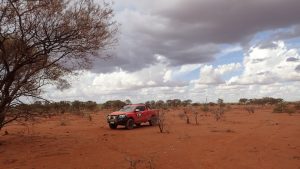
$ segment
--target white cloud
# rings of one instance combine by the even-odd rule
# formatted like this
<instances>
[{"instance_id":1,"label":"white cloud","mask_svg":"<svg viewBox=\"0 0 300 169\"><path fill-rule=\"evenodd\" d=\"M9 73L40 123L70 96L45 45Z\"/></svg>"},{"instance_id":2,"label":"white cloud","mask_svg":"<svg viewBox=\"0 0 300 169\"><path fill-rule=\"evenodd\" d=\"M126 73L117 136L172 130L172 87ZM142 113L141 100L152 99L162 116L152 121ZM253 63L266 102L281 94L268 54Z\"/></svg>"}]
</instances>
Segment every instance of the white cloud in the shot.
<instances>
[{"instance_id":1,"label":"white cloud","mask_svg":"<svg viewBox=\"0 0 300 169\"><path fill-rule=\"evenodd\" d=\"M245 85L254 84L270 84L279 82L292 81L300 81L300 73L296 69L299 64L300 66L300 57L297 49L288 49L284 43L285 42L276 42L274 48L268 48L252 47L249 52L244 58L244 70L242 75L233 77L226 83L231 84L241 84Z\"/></svg>"},{"instance_id":2,"label":"white cloud","mask_svg":"<svg viewBox=\"0 0 300 169\"><path fill-rule=\"evenodd\" d=\"M222 76L227 73L237 70L241 67L241 64L239 63L232 63L230 64L220 65L215 68L211 65L205 65L200 68L200 79L195 81L193 81L193 83L204 84L220 84L225 82Z\"/></svg>"},{"instance_id":3,"label":"white cloud","mask_svg":"<svg viewBox=\"0 0 300 169\"><path fill-rule=\"evenodd\" d=\"M280 97L289 100L299 100L300 91L299 88L300 84L298 68L300 64L300 58L297 49L288 49L284 43L278 42L274 48L265 48L253 47L244 57L243 66L239 63L233 63L215 66L211 65L191 64L179 66L171 66L168 58L162 55L155 55L156 59L156 63L134 72L130 72L120 69L114 72L108 73L95 73L87 71L83 72L78 76L70 79L72 83L72 87L64 91L58 91L53 86L45 89L50 92L45 93L46 98L53 100L93 100L98 102L102 102L113 99L120 99L122 100L129 99L135 102L143 102L149 100L164 100L177 98L182 99L190 99L197 101L205 102L206 96L209 101L215 101L219 98L223 98L226 102L235 101L242 97L251 98L256 98L268 96L273 97ZM180 80L195 71L200 71L199 78L189 81ZM230 78L231 73L237 73L238 71L242 74Z\"/></svg>"},{"instance_id":4,"label":"white cloud","mask_svg":"<svg viewBox=\"0 0 300 169\"><path fill-rule=\"evenodd\" d=\"M104 101L111 98L121 99L130 98L139 102L138 99L144 99L148 97L157 98L156 94L161 94L165 97L164 93L169 95L172 93L176 94L185 92L185 87L189 84L185 82L174 78L174 75L178 75L183 73L188 72L189 69L185 67L169 67L168 60L163 56L158 56L158 63L152 65L135 72L127 72L121 69L117 71L110 73L94 73L89 71L79 72L79 76L73 77L69 79L72 84L72 88L62 91L56 90L55 86L51 86L45 89L49 92L43 94L48 98L52 100L72 100L76 99L81 100L89 100Z\"/></svg>"}]
</instances>

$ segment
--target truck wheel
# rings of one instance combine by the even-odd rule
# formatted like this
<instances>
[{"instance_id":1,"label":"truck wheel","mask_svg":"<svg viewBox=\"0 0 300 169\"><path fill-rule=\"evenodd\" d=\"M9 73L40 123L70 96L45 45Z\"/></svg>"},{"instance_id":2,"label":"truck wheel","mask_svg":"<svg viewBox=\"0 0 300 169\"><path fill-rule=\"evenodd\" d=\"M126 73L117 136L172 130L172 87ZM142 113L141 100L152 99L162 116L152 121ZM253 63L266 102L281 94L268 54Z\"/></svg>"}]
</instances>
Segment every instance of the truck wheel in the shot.
<instances>
[{"instance_id":1,"label":"truck wheel","mask_svg":"<svg viewBox=\"0 0 300 169\"><path fill-rule=\"evenodd\" d=\"M112 129L116 129L117 128L117 124L109 124L109 127Z\"/></svg>"},{"instance_id":2,"label":"truck wheel","mask_svg":"<svg viewBox=\"0 0 300 169\"><path fill-rule=\"evenodd\" d=\"M131 130L129 129L133 129L134 124L134 120L130 118L130 119L127 120L126 124L125 128L126 126L126 129Z\"/></svg>"},{"instance_id":3,"label":"truck wheel","mask_svg":"<svg viewBox=\"0 0 300 169\"><path fill-rule=\"evenodd\" d=\"M157 117L153 116L152 116L149 121L149 125L152 126L156 125L157 123Z\"/></svg>"}]
</instances>

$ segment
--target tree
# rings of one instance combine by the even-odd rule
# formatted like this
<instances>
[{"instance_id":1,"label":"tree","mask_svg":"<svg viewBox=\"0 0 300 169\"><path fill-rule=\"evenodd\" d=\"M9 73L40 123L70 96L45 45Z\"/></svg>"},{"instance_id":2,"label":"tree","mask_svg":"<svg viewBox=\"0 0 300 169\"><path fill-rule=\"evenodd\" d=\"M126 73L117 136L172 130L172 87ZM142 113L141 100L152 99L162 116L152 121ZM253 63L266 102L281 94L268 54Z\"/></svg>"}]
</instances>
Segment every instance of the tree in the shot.
<instances>
[{"instance_id":1,"label":"tree","mask_svg":"<svg viewBox=\"0 0 300 169\"><path fill-rule=\"evenodd\" d=\"M0 94L0 129L6 124L16 119L25 115L22 111L15 111L16 105L22 103L22 98L33 98L42 99L40 96L43 86L50 84L57 85L57 89L63 89L70 86L65 78L64 80L65 75L70 74L75 70L86 69L91 66L91 60L96 57L100 58L107 57L99 54L116 42L115 35L117 31L117 25L113 18L113 10L109 4L100 5L91 0L76 0L72 1L66 0L0 0ZM9 113L13 110L18 113Z\"/></svg>"},{"instance_id":2,"label":"tree","mask_svg":"<svg viewBox=\"0 0 300 169\"><path fill-rule=\"evenodd\" d=\"M103 104L103 108L108 109L119 109L126 105L126 103L119 100L111 100L109 101L108 101Z\"/></svg>"},{"instance_id":3,"label":"tree","mask_svg":"<svg viewBox=\"0 0 300 169\"><path fill-rule=\"evenodd\" d=\"M239 101L240 104L247 104L245 103L249 100L245 98L240 98Z\"/></svg>"},{"instance_id":4,"label":"tree","mask_svg":"<svg viewBox=\"0 0 300 169\"><path fill-rule=\"evenodd\" d=\"M126 104L132 104L131 100L127 99L125 101Z\"/></svg>"},{"instance_id":5,"label":"tree","mask_svg":"<svg viewBox=\"0 0 300 169\"><path fill-rule=\"evenodd\" d=\"M161 108L165 106L165 104L163 100L159 100L155 103L156 107L157 108Z\"/></svg>"},{"instance_id":6,"label":"tree","mask_svg":"<svg viewBox=\"0 0 300 169\"><path fill-rule=\"evenodd\" d=\"M189 99L187 100L182 101L182 105L185 106L191 105L192 104L192 100Z\"/></svg>"}]
</instances>

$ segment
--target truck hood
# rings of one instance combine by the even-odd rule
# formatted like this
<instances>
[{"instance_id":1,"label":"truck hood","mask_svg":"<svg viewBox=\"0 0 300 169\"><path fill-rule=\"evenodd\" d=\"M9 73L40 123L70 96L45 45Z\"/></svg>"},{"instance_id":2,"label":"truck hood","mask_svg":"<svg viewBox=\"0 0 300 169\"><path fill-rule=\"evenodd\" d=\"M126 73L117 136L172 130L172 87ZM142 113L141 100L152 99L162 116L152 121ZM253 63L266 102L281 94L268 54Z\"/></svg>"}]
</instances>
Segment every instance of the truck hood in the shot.
<instances>
[{"instance_id":1,"label":"truck hood","mask_svg":"<svg viewBox=\"0 0 300 169\"><path fill-rule=\"evenodd\" d=\"M112 115L119 115L123 114L134 113L132 112L113 112L109 114Z\"/></svg>"}]
</instances>

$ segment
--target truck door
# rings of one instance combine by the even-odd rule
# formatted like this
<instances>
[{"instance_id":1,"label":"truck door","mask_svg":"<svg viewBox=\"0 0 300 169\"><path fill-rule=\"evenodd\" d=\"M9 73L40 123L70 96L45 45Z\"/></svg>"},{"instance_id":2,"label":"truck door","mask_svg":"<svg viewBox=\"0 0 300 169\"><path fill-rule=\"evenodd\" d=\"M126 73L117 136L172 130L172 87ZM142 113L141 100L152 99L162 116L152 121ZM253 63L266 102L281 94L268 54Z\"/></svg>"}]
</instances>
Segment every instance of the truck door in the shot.
<instances>
[{"instance_id":1,"label":"truck door","mask_svg":"<svg viewBox=\"0 0 300 169\"><path fill-rule=\"evenodd\" d=\"M147 109L146 111L145 106L137 106L136 109L139 109L139 112L135 112L137 113L138 122L146 122L147 120Z\"/></svg>"}]
</instances>

